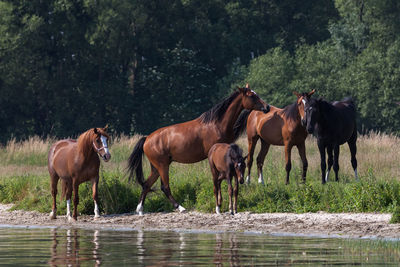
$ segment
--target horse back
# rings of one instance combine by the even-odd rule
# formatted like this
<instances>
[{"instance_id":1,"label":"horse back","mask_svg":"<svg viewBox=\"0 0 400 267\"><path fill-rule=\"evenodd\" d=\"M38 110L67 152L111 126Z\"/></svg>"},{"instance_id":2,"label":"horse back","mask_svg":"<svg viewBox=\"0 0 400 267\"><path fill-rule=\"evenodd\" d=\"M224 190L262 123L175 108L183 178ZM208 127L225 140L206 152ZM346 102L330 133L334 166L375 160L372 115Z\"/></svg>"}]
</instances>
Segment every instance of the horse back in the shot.
<instances>
[{"instance_id":1,"label":"horse back","mask_svg":"<svg viewBox=\"0 0 400 267\"><path fill-rule=\"evenodd\" d=\"M224 141L215 124L207 124L199 122L199 118L191 121L185 122L164 127L157 130L152 133L147 137L143 147L144 152L148 158L152 163L161 162L165 162L163 163L174 161L182 163L194 163L206 159L209 151L213 144Z\"/></svg>"},{"instance_id":2,"label":"horse back","mask_svg":"<svg viewBox=\"0 0 400 267\"><path fill-rule=\"evenodd\" d=\"M357 133L356 118L356 109L354 101L350 98L347 98L341 101L336 101L331 104L334 108L333 113L330 118L332 118L330 124L333 125L331 133L336 133L335 136L340 140L336 141L340 144L345 143Z\"/></svg>"},{"instance_id":3,"label":"horse back","mask_svg":"<svg viewBox=\"0 0 400 267\"><path fill-rule=\"evenodd\" d=\"M230 146L229 144L225 143L215 143L210 149L208 154L208 158L210 163L210 166L215 167L218 172L223 172L228 173L229 171L229 166L228 157L227 157Z\"/></svg>"},{"instance_id":4,"label":"horse back","mask_svg":"<svg viewBox=\"0 0 400 267\"><path fill-rule=\"evenodd\" d=\"M71 176L70 168L71 164L75 159L74 159L76 152L77 148L77 144L76 140L69 139L65 139L57 142L50 148L48 155L48 169L51 175L56 173L60 178L69 177Z\"/></svg>"}]
</instances>

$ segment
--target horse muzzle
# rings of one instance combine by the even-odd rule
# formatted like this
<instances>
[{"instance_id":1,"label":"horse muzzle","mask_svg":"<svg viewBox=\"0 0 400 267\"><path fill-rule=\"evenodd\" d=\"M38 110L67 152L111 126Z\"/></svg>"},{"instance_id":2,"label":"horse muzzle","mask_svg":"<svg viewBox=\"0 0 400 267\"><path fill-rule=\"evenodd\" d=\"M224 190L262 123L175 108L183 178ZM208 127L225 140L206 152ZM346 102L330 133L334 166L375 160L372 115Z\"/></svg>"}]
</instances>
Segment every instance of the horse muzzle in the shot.
<instances>
[{"instance_id":1,"label":"horse muzzle","mask_svg":"<svg viewBox=\"0 0 400 267\"><path fill-rule=\"evenodd\" d=\"M101 156L104 161L107 162L111 159L111 154L109 153L105 153L105 154Z\"/></svg>"}]
</instances>

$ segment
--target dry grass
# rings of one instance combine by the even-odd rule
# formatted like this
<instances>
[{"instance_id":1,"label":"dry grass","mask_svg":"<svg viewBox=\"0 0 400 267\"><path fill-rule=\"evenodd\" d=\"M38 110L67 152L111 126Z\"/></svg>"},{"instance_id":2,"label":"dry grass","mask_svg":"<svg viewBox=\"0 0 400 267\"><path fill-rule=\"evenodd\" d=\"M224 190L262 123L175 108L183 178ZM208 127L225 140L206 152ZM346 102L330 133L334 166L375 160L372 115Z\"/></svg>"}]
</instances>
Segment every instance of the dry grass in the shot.
<instances>
[{"instance_id":1,"label":"dry grass","mask_svg":"<svg viewBox=\"0 0 400 267\"><path fill-rule=\"evenodd\" d=\"M372 133L368 135L359 136L357 143L358 172L361 177L372 176L378 178L387 180L394 179L398 180L400 176L400 141L398 137L379 133ZM17 142L13 139L8 142L6 146L0 148L0 176L5 177L15 175L35 174L39 175L43 175L47 173L47 154L50 147L55 141L52 137L44 140L38 137L32 137L27 140L22 142ZM116 136L112 138L110 149L112 156L111 162L103 165L106 170L121 169L126 167L126 161L136 143L141 136L137 135L132 137L126 136ZM269 170L264 174L266 179L268 175L274 175L283 176L279 178L284 180L284 151L283 147L275 146L271 146L264 165L264 170ZM315 179L319 179L320 171L320 158L315 138L309 136L306 141L307 155L309 166L309 176L315 176ZM354 177L350 161L350 153L347 145L342 145L340 152L340 176ZM292 153L293 174L291 176L299 177L301 172L301 163L297 148L293 148ZM202 162L198 164L173 164L172 170L177 167L181 170L196 168L199 172L203 172L209 168L206 162ZM243 148L244 154L247 154L247 139L243 136L236 142ZM254 178L256 174L256 159L259 149L259 143L255 152L252 170Z\"/></svg>"}]
</instances>

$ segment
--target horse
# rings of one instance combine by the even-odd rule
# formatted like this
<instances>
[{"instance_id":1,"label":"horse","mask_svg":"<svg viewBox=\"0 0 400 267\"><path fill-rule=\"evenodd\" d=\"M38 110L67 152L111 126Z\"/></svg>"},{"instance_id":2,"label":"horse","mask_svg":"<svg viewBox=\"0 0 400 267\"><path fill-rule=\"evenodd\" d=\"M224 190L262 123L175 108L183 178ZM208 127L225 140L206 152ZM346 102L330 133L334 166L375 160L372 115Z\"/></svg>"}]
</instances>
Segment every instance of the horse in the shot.
<instances>
[{"instance_id":1,"label":"horse","mask_svg":"<svg viewBox=\"0 0 400 267\"><path fill-rule=\"evenodd\" d=\"M330 103L322 99L312 99L305 104L305 115L303 123L309 133L316 135L318 147L320 153L321 163L321 174L322 184L327 183L332 164L335 174L336 181L338 181L339 161L339 146L347 142L351 153L351 163L355 174L355 178L358 179L357 169L356 148L357 135L356 116L356 107L354 101L350 98L346 98L341 101L337 101ZM328 169L325 174L326 166L325 150L328 155Z\"/></svg>"},{"instance_id":2,"label":"horse","mask_svg":"<svg viewBox=\"0 0 400 267\"><path fill-rule=\"evenodd\" d=\"M289 184L289 176L291 168L291 151L293 146L297 146L300 157L302 161L303 167L302 179L305 182L308 165L306 155L305 140L307 136L306 128L300 123L304 116L304 106L314 93L315 89L307 93L301 93L293 92L297 97L297 101L291 104L282 109L270 105L270 112L266 114L261 113L257 111L247 112L242 113L235 126L238 131L243 132L247 127L248 151L247 164L248 170L248 174L246 178L246 183L249 184L254 151L259 138L261 142L261 148L257 158L258 182L264 185L264 182L262 170L265 158L268 152L270 145L285 146L286 174L286 184Z\"/></svg>"},{"instance_id":3,"label":"horse","mask_svg":"<svg viewBox=\"0 0 400 267\"><path fill-rule=\"evenodd\" d=\"M206 159L211 146L217 143L231 143L238 138L239 133L234 130L234 125L241 112L245 109L252 110L259 110L265 112L269 112L269 107L247 84L246 87L237 89L228 97L197 118L193 120L161 128L155 131L148 136L142 137L135 146L128 160L129 180L133 179L136 174L136 181L142 186L142 191L136 211L139 215L143 215L143 207L146 196L160 175L161 177L161 189L172 204L175 209L184 212L185 208L178 204L171 194L169 183L169 166L173 161L181 163L194 163ZM151 171L146 181L144 181L142 165L142 157L144 153L147 157L151 166Z\"/></svg>"},{"instance_id":4,"label":"horse","mask_svg":"<svg viewBox=\"0 0 400 267\"><path fill-rule=\"evenodd\" d=\"M92 183L92 188L93 198L95 206L94 210L95 218L99 218L98 197L97 193L99 177L99 171L100 161L98 155L106 162L110 161L111 155L108 149L108 143L109 136L106 132L107 126L104 128L93 128L88 130L80 135L77 140L69 139L60 140L51 146L48 155L48 169L50 176L51 192L53 199L52 210L50 214L50 219L56 219L56 214L57 210L56 203L57 188L58 180L61 179L62 189L62 193L61 200L66 196L67 206L67 217L69 221L73 220L77 221L77 206L79 202L78 188L80 184L90 180ZM73 191L74 195L74 208L72 217L71 219L70 202Z\"/></svg>"},{"instance_id":5,"label":"horse","mask_svg":"<svg viewBox=\"0 0 400 267\"><path fill-rule=\"evenodd\" d=\"M229 202L229 209L232 215L237 212L238 184L239 181L242 185L244 182L244 175L246 166L244 157L242 157L242 150L235 144L218 143L213 145L209 151L208 155L208 159L212 174L213 178L214 189L214 193L216 200L216 213L220 215L220 210L222 202L221 188L221 184L222 180L226 179L228 184ZM236 178L235 179L235 186L232 191L232 177ZM232 196L233 192L235 197L234 203L232 203Z\"/></svg>"}]
</instances>

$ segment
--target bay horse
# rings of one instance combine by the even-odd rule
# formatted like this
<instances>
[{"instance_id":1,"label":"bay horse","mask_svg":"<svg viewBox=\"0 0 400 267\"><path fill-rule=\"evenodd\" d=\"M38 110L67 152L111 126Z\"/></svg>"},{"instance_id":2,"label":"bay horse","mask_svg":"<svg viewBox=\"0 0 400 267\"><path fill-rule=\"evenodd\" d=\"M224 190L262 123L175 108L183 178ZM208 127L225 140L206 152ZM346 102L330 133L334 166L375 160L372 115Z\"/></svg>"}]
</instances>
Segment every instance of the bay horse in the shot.
<instances>
[{"instance_id":1,"label":"bay horse","mask_svg":"<svg viewBox=\"0 0 400 267\"><path fill-rule=\"evenodd\" d=\"M245 159L242 155L242 151L237 144L216 143L212 146L208 154L208 159L213 178L214 189L214 193L216 200L216 213L220 215L220 210L222 202L221 186L221 182L226 179L228 184L229 204L229 209L232 215L237 212L237 201L239 189L238 188L238 183L244 184L244 175L246 167ZM232 179L234 176L235 184L234 189L232 189ZM233 203L232 200L232 196L233 192L235 198Z\"/></svg>"},{"instance_id":2,"label":"bay horse","mask_svg":"<svg viewBox=\"0 0 400 267\"><path fill-rule=\"evenodd\" d=\"M338 181L339 161L339 146L347 142L351 153L351 163L355 174L355 178L358 179L357 169L356 148L357 135L356 118L356 107L354 101L350 98L346 98L341 101L337 101L330 103L322 99L313 99L305 103L305 118L303 122L308 132L316 136L321 159L321 174L322 184L327 183L332 164L335 174L336 181ZM326 162L325 151L327 152L328 158L328 169L326 172Z\"/></svg>"},{"instance_id":3,"label":"bay horse","mask_svg":"<svg viewBox=\"0 0 400 267\"><path fill-rule=\"evenodd\" d=\"M161 128L155 131L148 136L142 137L135 146L128 160L129 180L132 180L135 175L137 181L142 187L142 191L136 211L139 215L143 215L143 207L146 196L160 175L161 177L161 189L172 204L175 209L184 212L185 208L178 204L171 194L169 183L169 166L173 161L181 163L194 163L206 159L211 146L217 143L231 143L238 138L239 133L234 130L234 125L241 112L245 109L251 110L255 109L265 112L269 112L269 106L247 85L243 88L239 88L227 98L197 118L193 120ZM142 157L144 153L147 157L151 166L151 171L146 181L144 181L142 165Z\"/></svg>"},{"instance_id":4,"label":"bay horse","mask_svg":"<svg viewBox=\"0 0 400 267\"><path fill-rule=\"evenodd\" d=\"M69 139L60 140L51 147L48 154L48 169L50 176L51 192L53 199L52 210L50 214L50 219L56 219L56 211L57 213L56 202L57 188L58 180L61 179L62 189L62 199L66 196L67 206L67 216L68 220L77 219L77 208L79 201L78 189L80 184L90 180L92 183L92 188L93 198L95 206L94 210L95 218L99 218L98 199L98 195L97 191L99 178L99 169L100 163L99 156L106 162L110 161L111 155L108 149L108 142L109 136L106 132L107 126L104 128L93 128L88 130L80 135L77 140ZM70 210L70 200L73 192L74 196L74 208L72 218Z\"/></svg>"},{"instance_id":5,"label":"bay horse","mask_svg":"<svg viewBox=\"0 0 400 267\"><path fill-rule=\"evenodd\" d=\"M261 148L257 158L258 182L264 184L263 174L262 170L265 158L268 152L270 145L285 146L286 176L286 184L289 184L289 176L291 169L291 151L293 146L297 147L303 166L302 178L305 182L308 165L306 154L305 141L307 136L307 132L304 126L302 126L301 121L304 117L304 106L314 93L315 89L310 92L301 94L294 92L297 97L296 102L282 109L270 105L270 112L266 114L261 113L257 111L242 113L235 126L241 133L247 127L248 151L247 161L248 173L246 179L246 183L250 183L251 168L253 161L253 155L258 140L260 139L261 143Z\"/></svg>"}]
</instances>

